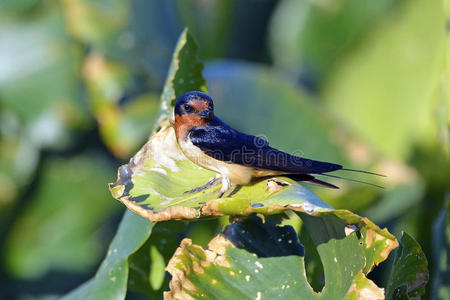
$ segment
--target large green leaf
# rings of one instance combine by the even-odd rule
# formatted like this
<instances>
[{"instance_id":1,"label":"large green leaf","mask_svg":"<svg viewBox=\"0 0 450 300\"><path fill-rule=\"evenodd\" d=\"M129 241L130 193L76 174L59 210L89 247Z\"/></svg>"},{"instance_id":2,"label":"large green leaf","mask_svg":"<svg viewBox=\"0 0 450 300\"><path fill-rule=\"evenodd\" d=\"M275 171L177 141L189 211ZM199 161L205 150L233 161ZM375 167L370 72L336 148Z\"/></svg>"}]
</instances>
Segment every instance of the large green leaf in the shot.
<instances>
[{"instance_id":1,"label":"large green leaf","mask_svg":"<svg viewBox=\"0 0 450 300\"><path fill-rule=\"evenodd\" d=\"M427 259L420 246L413 238L406 233L402 233L400 240L400 247L397 251L397 255L394 262L387 289L387 296L392 299L415 299L423 294L426 283L427 284L429 276Z\"/></svg>"},{"instance_id":2,"label":"large green leaf","mask_svg":"<svg viewBox=\"0 0 450 300\"><path fill-rule=\"evenodd\" d=\"M129 257L140 248L150 235L154 224L136 215L129 211L127 211L124 216L117 232L108 250L107 255L103 261L95 276L78 288L61 298L66 300L91 299L124 299L126 294L129 270Z\"/></svg>"},{"instance_id":3,"label":"large green leaf","mask_svg":"<svg viewBox=\"0 0 450 300\"><path fill-rule=\"evenodd\" d=\"M307 281L302 251L286 252L289 246L299 245L297 236L290 237L288 228L291 226L277 227L267 222L259 224L254 222L225 231L225 236L219 235L211 241L206 251L187 239L183 240L167 268L173 277L170 284L171 290L164 295L168 299L232 299L236 298L253 299L270 299L282 297L290 299L342 299L345 295L349 299L371 297L378 300L384 297L383 291L365 277L363 270L370 259L364 249L366 236L357 232L345 232L345 223L326 216L315 216L305 222L306 226L316 234L317 248L324 266L325 286L320 293L314 292ZM268 242L262 250L259 244L264 241ZM244 250L257 250L256 254ZM278 248L276 244L287 244Z\"/></svg>"}]
</instances>

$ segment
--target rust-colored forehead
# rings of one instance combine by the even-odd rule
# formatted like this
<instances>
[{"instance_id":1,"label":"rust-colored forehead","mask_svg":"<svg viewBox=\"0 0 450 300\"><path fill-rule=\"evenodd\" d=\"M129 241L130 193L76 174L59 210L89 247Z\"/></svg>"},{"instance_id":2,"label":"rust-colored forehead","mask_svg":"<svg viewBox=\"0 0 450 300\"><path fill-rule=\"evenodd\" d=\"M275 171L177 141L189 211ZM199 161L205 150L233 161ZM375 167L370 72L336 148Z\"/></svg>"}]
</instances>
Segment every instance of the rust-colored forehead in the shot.
<instances>
[{"instance_id":1,"label":"rust-colored forehead","mask_svg":"<svg viewBox=\"0 0 450 300\"><path fill-rule=\"evenodd\" d=\"M195 99L197 100L192 100L188 103L197 111L208 110L210 107L209 101L208 101L204 99Z\"/></svg>"}]
</instances>

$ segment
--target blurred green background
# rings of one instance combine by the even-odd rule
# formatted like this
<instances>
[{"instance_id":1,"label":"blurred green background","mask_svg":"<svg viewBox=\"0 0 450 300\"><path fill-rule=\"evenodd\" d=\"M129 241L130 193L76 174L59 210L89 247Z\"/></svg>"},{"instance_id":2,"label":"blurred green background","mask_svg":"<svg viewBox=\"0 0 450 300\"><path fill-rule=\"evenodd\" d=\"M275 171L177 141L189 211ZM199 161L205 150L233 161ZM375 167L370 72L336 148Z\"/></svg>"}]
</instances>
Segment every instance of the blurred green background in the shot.
<instances>
[{"instance_id":1,"label":"blurred green background","mask_svg":"<svg viewBox=\"0 0 450 300\"><path fill-rule=\"evenodd\" d=\"M438 272L448 255L443 239L447 227L450 184L448 87L450 0L247 0L132 1L110 0L1 0L0 8L0 299L49 299L66 293L92 276L104 254L125 208L109 195L107 183L115 181L117 167L126 162L146 141L154 124L161 91L176 40L184 27L188 26L199 45L209 92L216 104L216 114L239 130L266 137L274 147L311 158L341 163L347 166L387 174L387 178L373 178L359 174L350 174L354 178L384 185L385 189L341 181L332 181L343 187L338 191L310 187L334 208L345 208L367 217L397 235L403 230L417 239L428 257L433 283L428 285L427 298L438 298L440 287L450 280ZM205 221L182 227L179 237L190 236L204 246L217 229L218 223ZM377 282L387 270L382 269L371 276Z\"/></svg>"}]
</instances>

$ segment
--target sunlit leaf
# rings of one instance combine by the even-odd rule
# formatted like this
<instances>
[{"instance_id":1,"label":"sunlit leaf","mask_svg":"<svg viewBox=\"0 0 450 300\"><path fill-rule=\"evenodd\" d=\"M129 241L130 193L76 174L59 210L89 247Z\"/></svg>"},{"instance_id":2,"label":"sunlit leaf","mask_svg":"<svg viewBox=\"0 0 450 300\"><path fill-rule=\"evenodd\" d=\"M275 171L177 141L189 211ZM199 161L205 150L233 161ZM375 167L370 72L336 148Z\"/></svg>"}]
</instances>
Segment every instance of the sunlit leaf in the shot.
<instances>
[{"instance_id":1,"label":"sunlit leaf","mask_svg":"<svg viewBox=\"0 0 450 300\"><path fill-rule=\"evenodd\" d=\"M320 224L323 230L317 241L321 240L317 246L325 271L325 286L320 293L314 292L307 281L302 252L292 252L290 256L285 254L285 247L278 248L282 251L277 254L276 246L269 246L274 243L290 245L299 245L298 236L289 237L289 226L277 227L268 223L259 223L249 222L250 226L246 225L240 225L235 229L225 229L225 236L220 235L213 239L205 250L194 244L188 239L183 240L169 264L167 269L171 274L170 292L164 294L167 299L207 299L220 298L229 299L243 297L243 298L270 299L280 297L288 298L323 299L338 299L355 295L371 296L376 299L384 298L383 290L366 278L362 270L365 266L364 243L365 235L359 235L355 232L346 235L344 231L345 223L340 225L333 224L335 220L318 215L317 222L313 221L314 225ZM255 246L261 239L269 242L264 249ZM266 237L258 237L261 231L267 231ZM255 244L247 239L257 237ZM227 235L233 241L227 240ZM255 249L257 254L251 253ZM263 253L270 253L269 257Z\"/></svg>"}]
</instances>

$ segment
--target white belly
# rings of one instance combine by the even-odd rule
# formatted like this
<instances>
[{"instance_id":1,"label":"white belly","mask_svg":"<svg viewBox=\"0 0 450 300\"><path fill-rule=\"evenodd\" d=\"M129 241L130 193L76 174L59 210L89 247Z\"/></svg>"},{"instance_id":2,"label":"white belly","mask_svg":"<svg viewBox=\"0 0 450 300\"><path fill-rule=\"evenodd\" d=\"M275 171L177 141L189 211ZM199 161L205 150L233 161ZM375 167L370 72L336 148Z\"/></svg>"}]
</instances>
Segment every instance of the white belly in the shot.
<instances>
[{"instance_id":1,"label":"white belly","mask_svg":"<svg viewBox=\"0 0 450 300\"><path fill-rule=\"evenodd\" d=\"M192 143L190 140L179 139L178 142L181 149L187 158L188 158L193 162L205 168L213 171L229 178L232 184L245 185L249 183L252 177L253 168L240 165L236 164L233 164L218 160L211 157L204 153L201 149L194 145Z\"/></svg>"}]
</instances>

